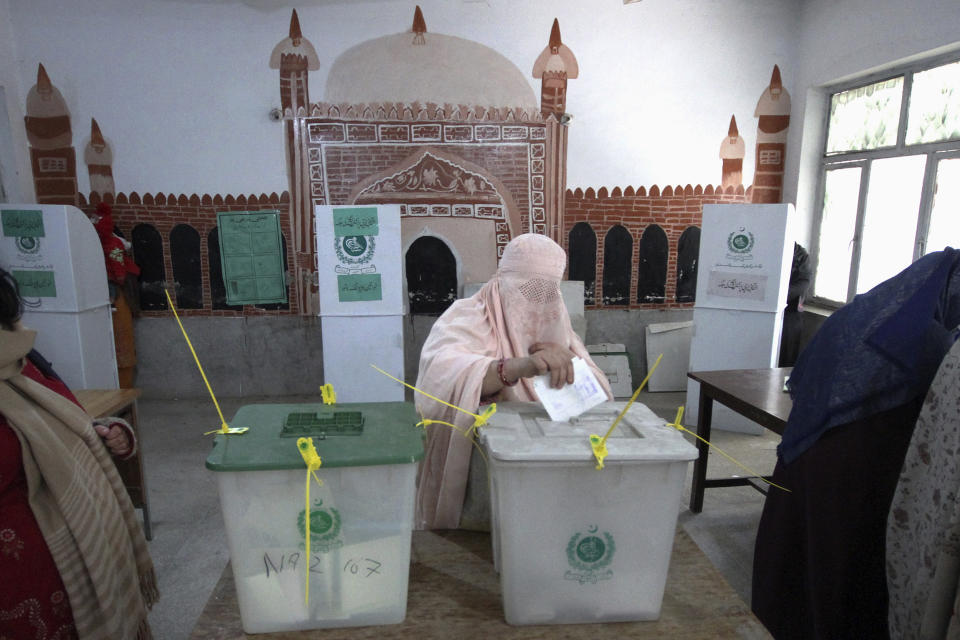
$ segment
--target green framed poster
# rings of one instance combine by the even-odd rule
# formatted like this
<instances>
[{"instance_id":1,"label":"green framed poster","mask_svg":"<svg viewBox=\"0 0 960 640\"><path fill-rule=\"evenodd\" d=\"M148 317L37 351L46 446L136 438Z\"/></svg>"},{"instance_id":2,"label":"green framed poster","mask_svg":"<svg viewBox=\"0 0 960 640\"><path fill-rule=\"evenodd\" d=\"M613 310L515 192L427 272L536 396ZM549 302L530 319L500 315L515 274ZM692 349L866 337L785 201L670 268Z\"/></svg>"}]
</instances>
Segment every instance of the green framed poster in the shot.
<instances>
[{"instance_id":1,"label":"green framed poster","mask_svg":"<svg viewBox=\"0 0 960 640\"><path fill-rule=\"evenodd\" d=\"M242 211L238 212L217 212L218 231L222 271L226 293L227 303L231 305L285 303L287 299L285 276L286 266L283 259L282 236L278 211Z\"/></svg>"}]
</instances>

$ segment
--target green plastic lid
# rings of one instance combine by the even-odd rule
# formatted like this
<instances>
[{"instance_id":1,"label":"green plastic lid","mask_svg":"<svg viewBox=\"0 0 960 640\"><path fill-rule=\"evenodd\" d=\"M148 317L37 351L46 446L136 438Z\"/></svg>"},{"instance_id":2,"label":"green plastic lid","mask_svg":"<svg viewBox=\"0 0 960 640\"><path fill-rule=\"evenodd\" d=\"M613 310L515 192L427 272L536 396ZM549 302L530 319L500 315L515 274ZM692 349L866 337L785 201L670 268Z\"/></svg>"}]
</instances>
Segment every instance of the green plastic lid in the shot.
<instances>
[{"instance_id":1,"label":"green plastic lid","mask_svg":"<svg viewBox=\"0 0 960 640\"><path fill-rule=\"evenodd\" d=\"M414 463L423 457L424 431L416 426L419 419L411 402L386 402L382 403L302 404L252 404L241 407L229 425L234 428L248 427L249 431L239 435L216 435L213 449L206 461L206 468L215 471L241 471L305 469L306 465L297 447L297 439L302 436L311 437L325 468Z\"/></svg>"}]
</instances>

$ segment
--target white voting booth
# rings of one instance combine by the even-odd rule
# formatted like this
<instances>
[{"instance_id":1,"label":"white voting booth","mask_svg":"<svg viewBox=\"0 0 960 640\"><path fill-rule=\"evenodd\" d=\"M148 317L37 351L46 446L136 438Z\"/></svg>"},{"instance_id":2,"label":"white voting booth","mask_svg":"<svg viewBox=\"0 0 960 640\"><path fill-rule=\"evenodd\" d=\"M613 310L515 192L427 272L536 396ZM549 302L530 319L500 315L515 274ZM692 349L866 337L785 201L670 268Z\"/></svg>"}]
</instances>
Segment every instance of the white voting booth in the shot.
<instances>
[{"instance_id":1,"label":"white voting booth","mask_svg":"<svg viewBox=\"0 0 960 640\"><path fill-rule=\"evenodd\" d=\"M315 208L321 324L325 382L333 385L338 402L380 402L404 400L404 387L373 369L371 363L402 381L404 372L403 345L403 295L400 205L319 206Z\"/></svg>"},{"instance_id":2,"label":"white voting booth","mask_svg":"<svg viewBox=\"0 0 960 640\"><path fill-rule=\"evenodd\" d=\"M776 367L778 359L783 310L785 306L793 252L793 206L789 204L736 204L732 205L704 205L689 370L695 371ZM715 402L711 428L760 434L764 428ZM688 379L685 418L686 424L695 424L698 416L699 383Z\"/></svg>"},{"instance_id":3,"label":"white voting booth","mask_svg":"<svg viewBox=\"0 0 960 640\"><path fill-rule=\"evenodd\" d=\"M98 236L86 215L77 208L67 205L0 204L0 266L11 273L17 281L24 304L23 325L37 331L35 347L52 365L58 374L71 389L95 388L109 389L118 387L118 380L111 312L103 252Z\"/></svg>"}]
</instances>

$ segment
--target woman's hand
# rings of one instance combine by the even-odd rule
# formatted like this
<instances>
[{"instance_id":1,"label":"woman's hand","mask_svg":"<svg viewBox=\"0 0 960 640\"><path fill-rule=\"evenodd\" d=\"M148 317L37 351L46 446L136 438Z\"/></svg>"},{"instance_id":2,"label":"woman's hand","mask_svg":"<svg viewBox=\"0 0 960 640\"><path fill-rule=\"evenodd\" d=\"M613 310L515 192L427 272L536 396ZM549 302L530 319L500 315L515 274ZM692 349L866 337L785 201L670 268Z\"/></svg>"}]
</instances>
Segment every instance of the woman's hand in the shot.
<instances>
[{"instance_id":1,"label":"woman's hand","mask_svg":"<svg viewBox=\"0 0 960 640\"><path fill-rule=\"evenodd\" d=\"M116 424L108 426L101 424L95 424L94 428L98 435L103 439L104 443L110 451L112 455L120 457L130 454L131 446L126 430L122 427Z\"/></svg>"},{"instance_id":2,"label":"woman's hand","mask_svg":"<svg viewBox=\"0 0 960 640\"><path fill-rule=\"evenodd\" d=\"M545 343L536 343L529 348L530 360L535 367L537 375L549 372L551 385L554 388L561 388L566 384L571 384L574 380L574 372L572 360L575 356L567 347L554 343Z\"/></svg>"}]
</instances>

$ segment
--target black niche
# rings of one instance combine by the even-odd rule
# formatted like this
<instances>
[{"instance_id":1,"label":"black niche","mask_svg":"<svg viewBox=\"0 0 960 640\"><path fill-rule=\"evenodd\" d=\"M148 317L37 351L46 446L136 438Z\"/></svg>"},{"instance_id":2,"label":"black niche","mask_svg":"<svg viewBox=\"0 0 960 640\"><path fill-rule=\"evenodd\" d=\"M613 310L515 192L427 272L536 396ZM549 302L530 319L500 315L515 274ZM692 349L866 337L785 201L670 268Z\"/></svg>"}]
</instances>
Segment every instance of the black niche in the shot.
<instances>
[{"instance_id":1,"label":"black niche","mask_svg":"<svg viewBox=\"0 0 960 640\"><path fill-rule=\"evenodd\" d=\"M139 224L132 230L132 240L134 259L140 270L139 282L140 308L144 310L166 310L168 306L164 290L165 275L162 240L160 233L150 224Z\"/></svg>"},{"instance_id":2,"label":"black niche","mask_svg":"<svg viewBox=\"0 0 960 640\"><path fill-rule=\"evenodd\" d=\"M669 247L667 236L664 230L657 225L651 224L643 232L639 245L637 303L660 303L665 301L665 288Z\"/></svg>"},{"instance_id":3,"label":"black niche","mask_svg":"<svg viewBox=\"0 0 960 640\"><path fill-rule=\"evenodd\" d=\"M211 303L214 310L225 310L242 311L242 305L229 305L226 301L226 290L223 278L219 240L218 228L214 227L209 233L207 238Z\"/></svg>"},{"instance_id":4,"label":"black niche","mask_svg":"<svg viewBox=\"0 0 960 640\"><path fill-rule=\"evenodd\" d=\"M198 309L203 308L203 296L202 273L200 249L200 235L194 228L186 224L179 224L172 229L170 235L170 248L177 307L181 309Z\"/></svg>"},{"instance_id":5,"label":"black niche","mask_svg":"<svg viewBox=\"0 0 960 640\"><path fill-rule=\"evenodd\" d=\"M681 235L678 242L676 300L678 302L694 302L696 294L697 271L700 239L700 229L696 227L689 227Z\"/></svg>"},{"instance_id":6,"label":"black niche","mask_svg":"<svg viewBox=\"0 0 960 640\"><path fill-rule=\"evenodd\" d=\"M629 296L633 243L632 237L623 225L615 225L607 232L604 242L604 256L602 290L602 301L604 305L628 305L630 300Z\"/></svg>"},{"instance_id":7,"label":"black niche","mask_svg":"<svg viewBox=\"0 0 960 640\"><path fill-rule=\"evenodd\" d=\"M431 236L423 236L414 241L405 254L406 281L411 314L438 315L447 309L457 297L456 261L448 246L441 239Z\"/></svg>"},{"instance_id":8,"label":"black niche","mask_svg":"<svg viewBox=\"0 0 960 640\"><path fill-rule=\"evenodd\" d=\"M575 281L579 280L584 282L584 305L595 305L596 265L597 242L595 232L587 222L578 222L571 230L568 237L569 271L569 279Z\"/></svg>"}]
</instances>

